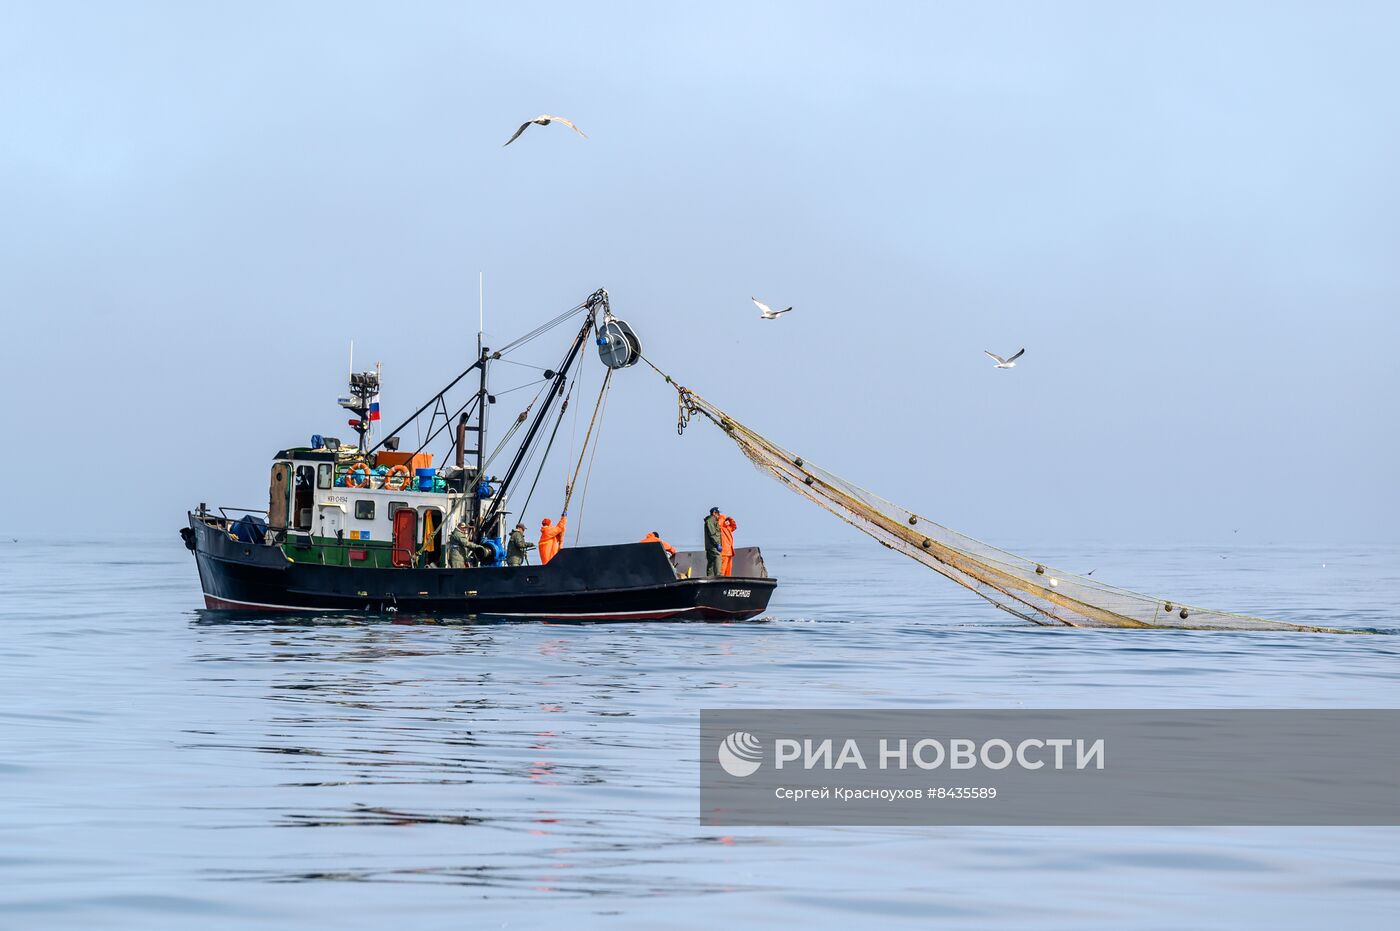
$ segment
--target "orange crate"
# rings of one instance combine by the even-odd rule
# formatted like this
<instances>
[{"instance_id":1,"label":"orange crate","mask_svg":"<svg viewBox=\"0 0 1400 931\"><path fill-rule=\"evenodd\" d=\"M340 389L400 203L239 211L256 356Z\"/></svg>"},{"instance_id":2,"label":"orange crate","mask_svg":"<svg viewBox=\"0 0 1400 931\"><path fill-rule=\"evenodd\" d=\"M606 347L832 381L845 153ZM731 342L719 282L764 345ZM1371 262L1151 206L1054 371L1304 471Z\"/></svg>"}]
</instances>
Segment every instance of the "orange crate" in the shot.
<instances>
[{"instance_id":1,"label":"orange crate","mask_svg":"<svg viewBox=\"0 0 1400 931\"><path fill-rule=\"evenodd\" d=\"M381 451L376 454L376 465L390 467L398 465L405 465L412 474L418 469L432 468L433 454L429 452L415 454L410 452L392 451Z\"/></svg>"}]
</instances>

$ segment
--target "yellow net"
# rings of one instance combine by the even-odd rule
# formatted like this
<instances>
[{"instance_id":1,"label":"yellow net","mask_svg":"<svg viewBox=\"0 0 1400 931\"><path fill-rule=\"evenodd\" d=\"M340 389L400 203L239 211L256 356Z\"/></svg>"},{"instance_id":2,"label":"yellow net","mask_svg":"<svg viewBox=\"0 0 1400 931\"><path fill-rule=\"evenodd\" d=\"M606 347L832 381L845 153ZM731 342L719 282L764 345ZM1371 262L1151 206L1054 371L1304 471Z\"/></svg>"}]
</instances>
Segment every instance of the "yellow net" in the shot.
<instances>
[{"instance_id":1,"label":"yellow net","mask_svg":"<svg viewBox=\"0 0 1400 931\"><path fill-rule=\"evenodd\" d=\"M943 526L850 483L761 436L658 370L679 392L679 432L683 432L693 414L698 414L718 425L758 469L888 547L914 559L1015 616L1036 624L1086 627L1275 630L1345 633L1350 631L1290 623L1208 609L1125 590L1013 555Z\"/></svg>"}]
</instances>

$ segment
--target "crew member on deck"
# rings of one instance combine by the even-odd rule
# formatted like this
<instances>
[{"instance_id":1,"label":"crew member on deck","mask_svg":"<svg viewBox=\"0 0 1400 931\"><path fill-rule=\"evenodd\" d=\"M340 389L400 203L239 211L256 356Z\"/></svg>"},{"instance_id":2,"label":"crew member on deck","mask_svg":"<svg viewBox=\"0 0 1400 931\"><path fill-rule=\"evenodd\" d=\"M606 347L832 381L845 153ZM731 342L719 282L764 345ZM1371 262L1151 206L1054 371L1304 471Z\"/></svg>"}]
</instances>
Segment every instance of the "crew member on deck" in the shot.
<instances>
[{"instance_id":1,"label":"crew member on deck","mask_svg":"<svg viewBox=\"0 0 1400 931\"><path fill-rule=\"evenodd\" d=\"M468 523L464 520L459 522L449 537L447 548L447 568L461 569L467 567L468 555L475 547L475 543L472 541Z\"/></svg>"},{"instance_id":2,"label":"crew member on deck","mask_svg":"<svg viewBox=\"0 0 1400 931\"><path fill-rule=\"evenodd\" d=\"M720 566L722 547L722 533L720 525L721 512L718 507L712 507L704 521L703 530L703 536L706 559L706 576L715 577L720 575Z\"/></svg>"},{"instance_id":3,"label":"crew member on deck","mask_svg":"<svg viewBox=\"0 0 1400 931\"><path fill-rule=\"evenodd\" d=\"M529 550L535 549L535 544L525 540L525 523L517 523L508 540L507 553L507 566L519 566L523 564Z\"/></svg>"},{"instance_id":4,"label":"crew member on deck","mask_svg":"<svg viewBox=\"0 0 1400 931\"><path fill-rule=\"evenodd\" d=\"M538 547L541 565L545 565L557 554L562 547L567 521L567 510L561 514L558 524L553 524L549 518L542 519L540 539Z\"/></svg>"},{"instance_id":5,"label":"crew member on deck","mask_svg":"<svg viewBox=\"0 0 1400 931\"><path fill-rule=\"evenodd\" d=\"M668 556L673 559L677 553L676 548L661 538L658 532L652 531L642 538L640 542L644 543L655 542L661 544Z\"/></svg>"},{"instance_id":6,"label":"crew member on deck","mask_svg":"<svg viewBox=\"0 0 1400 931\"><path fill-rule=\"evenodd\" d=\"M732 576L732 568L734 552L734 542L733 535L737 527L737 523L733 518L726 515L720 514L718 520L721 536L720 575L727 577Z\"/></svg>"}]
</instances>

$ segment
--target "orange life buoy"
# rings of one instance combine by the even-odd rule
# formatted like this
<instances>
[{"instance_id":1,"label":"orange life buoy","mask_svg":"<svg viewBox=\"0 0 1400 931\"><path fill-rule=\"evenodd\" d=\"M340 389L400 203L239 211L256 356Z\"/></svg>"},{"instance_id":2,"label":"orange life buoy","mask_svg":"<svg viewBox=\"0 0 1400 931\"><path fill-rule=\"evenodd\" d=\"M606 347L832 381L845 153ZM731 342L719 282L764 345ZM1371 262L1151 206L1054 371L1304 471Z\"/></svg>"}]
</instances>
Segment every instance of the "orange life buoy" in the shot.
<instances>
[{"instance_id":1,"label":"orange life buoy","mask_svg":"<svg viewBox=\"0 0 1400 931\"><path fill-rule=\"evenodd\" d=\"M406 465L399 464L390 468L386 474L382 487L389 490L401 490L407 487L411 479L411 474Z\"/></svg>"},{"instance_id":2,"label":"orange life buoy","mask_svg":"<svg viewBox=\"0 0 1400 931\"><path fill-rule=\"evenodd\" d=\"M370 484L370 480L372 473L369 466L365 461L361 460L353 464L348 471L346 475L346 482L349 487L360 488L366 487ZM357 478L357 474L363 471L363 479Z\"/></svg>"}]
</instances>

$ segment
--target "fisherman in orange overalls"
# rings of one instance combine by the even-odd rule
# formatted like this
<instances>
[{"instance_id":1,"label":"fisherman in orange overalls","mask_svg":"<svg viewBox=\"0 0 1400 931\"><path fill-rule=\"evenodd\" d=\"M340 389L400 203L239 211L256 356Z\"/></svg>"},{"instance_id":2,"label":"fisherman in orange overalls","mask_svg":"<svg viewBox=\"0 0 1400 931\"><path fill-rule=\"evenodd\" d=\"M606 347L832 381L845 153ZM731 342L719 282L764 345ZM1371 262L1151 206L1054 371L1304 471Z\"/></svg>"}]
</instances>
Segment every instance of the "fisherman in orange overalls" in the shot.
<instances>
[{"instance_id":1,"label":"fisherman in orange overalls","mask_svg":"<svg viewBox=\"0 0 1400 931\"><path fill-rule=\"evenodd\" d=\"M718 517L721 539L720 562L720 575L725 577L732 576L732 567L734 552L734 544L733 535L737 527L737 523L733 518L720 513Z\"/></svg>"},{"instance_id":2,"label":"fisherman in orange overalls","mask_svg":"<svg viewBox=\"0 0 1400 931\"><path fill-rule=\"evenodd\" d=\"M653 542L660 543L669 557L676 557L677 551L675 547L662 539L657 531L652 531L642 538L640 542L644 543Z\"/></svg>"},{"instance_id":3,"label":"fisherman in orange overalls","mask_svg":"<svg viewBox=\"0 0 1400 931\"><path fill-rule=\"evenodd\" d=\"M559 551L562 547L567 521L567 511L562 514L557 525L553 525L550 519L545 517L542 521L541 531L538 548L541 565L547 564Z\"/></svg>"}]
</instances>

